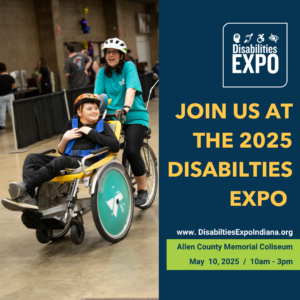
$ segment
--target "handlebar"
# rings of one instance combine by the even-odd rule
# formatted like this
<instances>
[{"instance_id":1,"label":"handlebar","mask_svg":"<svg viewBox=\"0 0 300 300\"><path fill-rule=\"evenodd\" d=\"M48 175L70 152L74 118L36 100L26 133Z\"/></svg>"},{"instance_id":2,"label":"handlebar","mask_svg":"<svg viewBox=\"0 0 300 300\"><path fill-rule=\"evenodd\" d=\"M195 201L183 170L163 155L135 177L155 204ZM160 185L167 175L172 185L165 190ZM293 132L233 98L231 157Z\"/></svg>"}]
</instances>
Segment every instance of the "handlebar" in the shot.
<instances>
[{"instance_id":1,"label":"handlebar","mask_svg":"<svg viewBox=\"0 0 300 300\"><path fill-rule=\"evenodd\" d=\"M123 113L121 109L119 112L118 119L117 117L118 121L122 122L121 121L123 117L125 118L124 114ZM113 118L117 116L114 114L106 114L106 116L104 117L109 118Z\"/></svg>"}]
</instances>

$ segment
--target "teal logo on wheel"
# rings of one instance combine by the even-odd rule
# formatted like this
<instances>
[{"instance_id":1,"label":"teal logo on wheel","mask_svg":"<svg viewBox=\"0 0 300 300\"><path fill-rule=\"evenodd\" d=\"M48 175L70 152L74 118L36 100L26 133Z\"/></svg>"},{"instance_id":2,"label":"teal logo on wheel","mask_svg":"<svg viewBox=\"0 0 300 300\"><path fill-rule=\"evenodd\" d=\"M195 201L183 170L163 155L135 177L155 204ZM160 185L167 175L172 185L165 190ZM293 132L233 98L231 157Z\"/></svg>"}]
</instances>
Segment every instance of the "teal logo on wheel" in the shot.
<instances>
[{"instance_id":1,"label":"teal logo on wheel","mask_svg":"<svg viewBox=\"0 0 300 300\"><path fill-rule=\"evenodd\" d=\"M115 169L111 169L106 172L103 177L100 183L100 186L98 190L98 208L100 220L105 231L109 234L115 236L120 235L126 228L130 215L130 203L131 199L127 183L123 175L119 171Z\"/></svg>"},{"instance_id":2,"label":"teal logo on wheel","mask_svg":"<svg viewBox=\"0 0 300 300\"><path fill-rule=\"evenodd\" d=\"M124 213L124 209L122 204L120 203L123 199L123 197L122 193L120 193L115 196L115 197L111 199L106 202L109 207L113 212L113 214L116 218L117 216L119 205L122 212L123 213Z\"/></svg>"}]
</instances>

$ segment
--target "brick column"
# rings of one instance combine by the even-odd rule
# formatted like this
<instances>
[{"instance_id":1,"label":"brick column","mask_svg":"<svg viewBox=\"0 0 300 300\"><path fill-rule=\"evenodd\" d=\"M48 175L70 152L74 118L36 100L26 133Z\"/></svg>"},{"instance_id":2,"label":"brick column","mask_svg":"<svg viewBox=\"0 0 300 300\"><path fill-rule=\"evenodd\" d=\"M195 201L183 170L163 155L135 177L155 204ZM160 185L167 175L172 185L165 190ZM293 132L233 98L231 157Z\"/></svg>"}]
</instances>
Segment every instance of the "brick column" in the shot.
<instances>
[{"instance_id":1,"label":"brick column","mask_svg":"<svg viewBox=\"0 0 300 300\"><path fill-rule=\"evenodd\" d=\"M64 46L62 37L57 35L57 27L60 27L59 0L35 0L35 4L37 17L38 31L39 35L40 49L41 56L44 56L47 60L54 74L55 82L55 90L58 91L58 72L60 73L61 85L61 89L67 88L67 81L64 75L63 71L63 67L65 58L64 53Z\"/></svg>"},{"instance_id":2,"label":"brick column","mask_svg":"<svg viewBox=\"0 0 300 300\"><path fill-rule=\"evenodd\" d=\"M52 1L50 0L36 0L35 3L37 18L38 32L39 36L40 50L40 54L46 58L55 77L55 82L57 82L57 63L56 48L55 37L53 28Z\"/></svg>"},{"instance_id":3,"label":"brick column","mask_svg":"<svg viewBox=\"0 0 300 300\"><path fill-rule=\"evenodd\" d=\"M119 37L119 28L117 12L117 0L103 0L104 9L106 22L106 30L107 38L114 37Z\"/></svg>"},{"instance_id":4,"label":"brick column","mask_svg":"<svg viewBox=\"0 0 300 300\"><path fill-rule=\"evenodd\" d=\"M60 75L61 85L61 90L69 88L68 87L68 83L67 78L64 74L63 69L65 60L65 56L64 43L63 36L57 34L57 29L61 29L60 18L60 13L59 0L52 0L52 5L53 23L53 27L55 42L56 53L57 67L57 71L58 71ZM57 87L58 83L56 83L56 89L57 91ZM57 73L56 76L57 78Z\"/></svg>"}]
</instances>

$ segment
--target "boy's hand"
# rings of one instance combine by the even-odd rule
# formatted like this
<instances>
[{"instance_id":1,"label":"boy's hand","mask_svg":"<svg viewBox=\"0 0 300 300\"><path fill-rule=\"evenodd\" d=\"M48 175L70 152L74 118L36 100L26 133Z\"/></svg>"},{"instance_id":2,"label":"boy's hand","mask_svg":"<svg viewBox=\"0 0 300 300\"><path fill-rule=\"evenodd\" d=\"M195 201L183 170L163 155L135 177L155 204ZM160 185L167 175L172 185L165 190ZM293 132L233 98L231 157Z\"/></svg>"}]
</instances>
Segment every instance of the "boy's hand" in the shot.
<instances>
[{"instance_id":1,"label":"boy's hand","mask_svg":"<svg viewBox=\"0 0 300 300\"><path fill-rule=\"evenodd\" d=\"M78 128L74 128L71 130L66 131L66 132L63 137L64 139L68 140L68 141L76 138L80 138L82 135L79 129Z\"/></svg>"},{"instance_id":2,"label":"boy's hand","mask_svg":"<svg viewBox=\"0 0 300 300\"><path fill-rule=\"evenodd\" d=\"M81 132L87 135L88 135L88 134L92 128L86 127L82 127L78 130Z\"/></svg>"}]
</instances>

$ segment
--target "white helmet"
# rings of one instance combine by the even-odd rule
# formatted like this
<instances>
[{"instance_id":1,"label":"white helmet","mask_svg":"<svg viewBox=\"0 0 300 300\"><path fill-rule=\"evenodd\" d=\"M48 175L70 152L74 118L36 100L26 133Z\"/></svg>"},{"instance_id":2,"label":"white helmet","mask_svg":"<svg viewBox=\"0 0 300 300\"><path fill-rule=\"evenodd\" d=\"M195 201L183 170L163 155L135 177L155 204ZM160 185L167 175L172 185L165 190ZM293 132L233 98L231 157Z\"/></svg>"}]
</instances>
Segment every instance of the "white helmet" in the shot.
<instances>
[{"instance_id":1,"label":"white helmet","mask_svg":"<svg viewBox=\"0 0 300 300\"><path fill-rule=\"evenodd\" d=\"M117 38L110 38L105 41L103 46L102 49L102 50L110 48L116 49L121 51L125 54L127 54L127 47L125 43L121 40Z\"/></svg>"}]
</instances>

